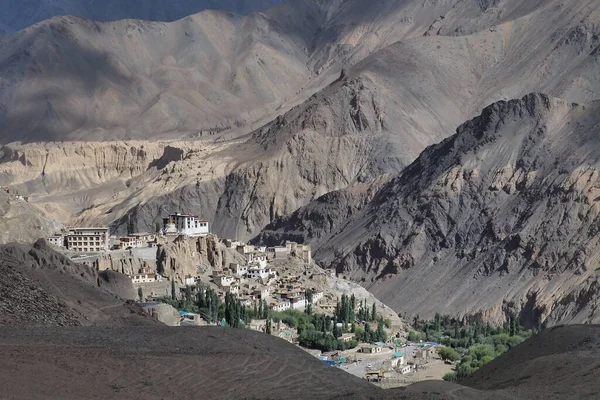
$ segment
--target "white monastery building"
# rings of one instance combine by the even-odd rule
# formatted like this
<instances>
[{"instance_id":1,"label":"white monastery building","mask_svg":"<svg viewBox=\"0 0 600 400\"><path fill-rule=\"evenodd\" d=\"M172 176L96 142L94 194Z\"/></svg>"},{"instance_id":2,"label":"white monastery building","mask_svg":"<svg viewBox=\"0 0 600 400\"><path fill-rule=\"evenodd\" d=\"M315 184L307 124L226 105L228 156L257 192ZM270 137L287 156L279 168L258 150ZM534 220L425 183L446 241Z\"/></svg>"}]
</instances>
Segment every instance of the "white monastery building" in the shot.
<instances>
[{"instance_id":1,"label":"white monastery building","mask_svg":"<svg viewBox=\"0 0 600 400\"><path fill-rule=\"evenodd\" d=\"M202 236L210 233L209 225L208 221L199 219L198 216L177 213L169 215L169 217L163 219L163 232L166 234L177 234L191 236Z\"/></svg>"}]
</instances>

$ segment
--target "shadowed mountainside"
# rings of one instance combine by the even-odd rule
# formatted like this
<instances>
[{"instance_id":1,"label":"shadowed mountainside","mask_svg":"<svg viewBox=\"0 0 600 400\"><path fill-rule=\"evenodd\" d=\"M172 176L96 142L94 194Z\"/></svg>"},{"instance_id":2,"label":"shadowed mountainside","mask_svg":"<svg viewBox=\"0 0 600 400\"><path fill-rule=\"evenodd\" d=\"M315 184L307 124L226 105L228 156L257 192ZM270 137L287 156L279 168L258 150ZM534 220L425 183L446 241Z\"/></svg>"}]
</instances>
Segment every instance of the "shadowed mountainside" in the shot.
<instances>
[{"instance_id":1,"label":"shadowed mountainside","mask_svg":"<svg viewBox=\"0 0 600 400\"><path fill-rule=\"evenodd\" d=\"M1 271L0 288L0 325L37 326L35 325L104 326L152 325L158 324L151 318L143 314L139 308L126 302L119 296L127 296L134 292L131 281L123 275L114 273L99 275L93 268L73 262L61 254L51 249L42 239L32 245L23 245L9 244L0 246L0 267ZM107 291L116 290L115 294Z\"/></svg>"},{"instance_id":2,"label":"shadowed mountainside","mask_svg":"<svg viewBox=\"0 0 600 400\"><path fill-rule=\"evenodd\" d=\"M381 187L361 209L356 198L342 193L328 197L348 199L335 207L337 214L317 201L267 228L260 236L275 241L291 239L308 241L316 247L315 258L364 285L392 308L430 318L435 312L464 315L480 315L485 319L500 322L508 313L520 312L524 323L533 325L540 319L548 324L598 321L599 281L597 262L600 250L596 229L598 218L598 163L600 151L595 140L600 104L577 105L533 93L520 100L496 103L486 108L481 115L459 127L455 135L428 149L400 174ZM318 220L335 220L335 229L319 226ZM356 209L351 214L343 215L345 207Z\"/></svg>"},{"instance_id":3,"label":"shadowed mountainside","mask_svg":"<svg viewBox=\"0 0 600 400\"><path fill-rule=\"evenodd\" d=\"M239 14L248 14L252 12L262 11L283 1L281 0L130 0L124 1L118 0L3 0L0 3L0 33L8 33L20 30L43 20L62 15L71 15L101 21L111 21L123 19L137 19L168 22L208 9L215 9L233 12Z\"/></svg>"}]
</instances>

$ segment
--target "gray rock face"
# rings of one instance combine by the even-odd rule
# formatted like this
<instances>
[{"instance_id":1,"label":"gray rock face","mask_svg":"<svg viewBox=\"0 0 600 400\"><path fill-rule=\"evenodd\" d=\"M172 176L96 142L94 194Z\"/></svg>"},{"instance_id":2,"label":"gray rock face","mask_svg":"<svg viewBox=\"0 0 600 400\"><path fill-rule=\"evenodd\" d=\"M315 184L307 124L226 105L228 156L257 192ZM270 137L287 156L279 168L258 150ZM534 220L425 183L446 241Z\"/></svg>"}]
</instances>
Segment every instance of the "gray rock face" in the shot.
<instances>
[{"instance_id":1,"label":"gray rock face","mask_svg":"<svg viewBox=\"0 0 600 400\"><path fill-rule=\"evenodd\" d=\"M123 19L140 19L154 21L172 21L208 9L229 11L240 14L246 14L257 11L262 11L281 2L282 0L129 0L94 0L90 1L78 0L5 0L0 3L0 33L7 33L19 30L38 22L55 16L66 15L72 15L100 21L113 21Z\"/></svg>"},{"instance_id":2,"label":"gray rock face","mask_svg":"<svg viewBox=\"0 0 600 400\"><path fill-rule=\"evenodd\" d=\"M549 324L598 321L600 316L594 311L599 301L600 283L596 268L599 245L596 225L598 221L598 166L600 151L595 138L600 102L581 106L534 93L519 100L496 103L486 108L480 116L460 126L455 135L428 149L398 176L383 186L361 210L338 224L338 229L332 234L321 228L327 240L317 241L315 258L360 282L395 310L430 317L436 312L464 315L479 315L489 320L501 321L507 312L520 311L524 323L534 323L540 318ZM307 221L300 224L291 217L290 236L318 237Z\"/></svg>"}]
</instances>

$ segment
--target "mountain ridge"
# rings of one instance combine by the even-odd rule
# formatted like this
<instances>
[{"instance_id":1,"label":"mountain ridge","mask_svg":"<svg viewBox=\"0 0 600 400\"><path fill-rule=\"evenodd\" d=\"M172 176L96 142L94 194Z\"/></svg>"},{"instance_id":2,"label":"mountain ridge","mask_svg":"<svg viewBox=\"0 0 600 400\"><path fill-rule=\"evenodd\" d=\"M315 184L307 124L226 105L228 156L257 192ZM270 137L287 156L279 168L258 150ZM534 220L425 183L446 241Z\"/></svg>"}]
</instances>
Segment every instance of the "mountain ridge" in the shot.
<instances>
[{"instance_id":1,"label":"mountain ridge","mask_svg":"<svg viewBox=\"0 0 600 400\"><path fill-rule=\"evenodd\" d=\"M264 231L263 236L286 240L286 229L296 241L303 236L315 247L314 259L361 283L397 311L409 310L424 317L431 317L435 312L476 316L498 323L511 313L519 312L525 324L534 324L541 320L548 324L598 321L600 317L594 310L599 299L597 271L593 266L599 253L592 225L597 217L594 150L589 147L595 114L600 107L600 102L578 105L538 94L530 94L519 100L501 101L486 107L480 116L460 126L456 134L426 149L416 161L387 183L360 210L338 224L338 228L320 241L306 231L294 216L291 226L275 225L275 232ZM572 246L561 250L566 239ZM563 154L568 159L562 159L550 154ZM566 214L558 220L553 216Z\"/></svg>"}]
</instances>

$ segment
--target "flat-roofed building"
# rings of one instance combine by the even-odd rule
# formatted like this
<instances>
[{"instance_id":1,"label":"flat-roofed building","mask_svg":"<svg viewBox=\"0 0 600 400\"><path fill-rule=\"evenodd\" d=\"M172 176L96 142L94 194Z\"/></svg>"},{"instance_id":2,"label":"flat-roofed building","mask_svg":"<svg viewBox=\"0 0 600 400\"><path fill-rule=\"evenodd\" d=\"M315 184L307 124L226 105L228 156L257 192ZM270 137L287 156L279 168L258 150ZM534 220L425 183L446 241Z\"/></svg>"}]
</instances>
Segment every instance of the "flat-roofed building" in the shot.
<instances>
[{"instance_id":1,"label":"flat-roofed building","mask_svg":"<svg viewBox=\"0 0 600 400\"><path fill-rule=\"evenodd\" d=\"M54 235L56 236L51 236L46 239L48 243L49 244L56 247L64 248L65 246L65 237L61 235Z\"/></svg>"},{"instance_id":2,"label":"flat-roofed building","mask_svg":"<svg viewBox=\"0 0 600 400\"><path fill-rule=\"evenodd\" d=\"M178 234L190 236L202 236L210 234L209 222L205 220L202 220L197 216L186 214L177 213L169 215L167 218L163 218L163 230L165 234L172 233L173 227L177 232Z\"/></svg>"},{"instance_id":3,"label":"flat-roofed building","mask_svg":"<svg viewBox=\"0 0 600 400\"><path fill-rule=\"evenodd\" d=\"M71 228L66 238L66 246L68 250L79 252L107 252L109 244L109 229L105 227L92 227L88 228Z\"/></svg>"}]
</instances>

